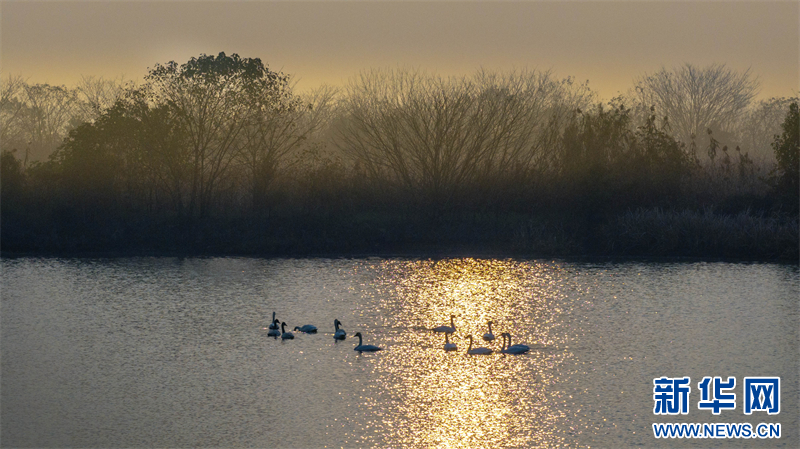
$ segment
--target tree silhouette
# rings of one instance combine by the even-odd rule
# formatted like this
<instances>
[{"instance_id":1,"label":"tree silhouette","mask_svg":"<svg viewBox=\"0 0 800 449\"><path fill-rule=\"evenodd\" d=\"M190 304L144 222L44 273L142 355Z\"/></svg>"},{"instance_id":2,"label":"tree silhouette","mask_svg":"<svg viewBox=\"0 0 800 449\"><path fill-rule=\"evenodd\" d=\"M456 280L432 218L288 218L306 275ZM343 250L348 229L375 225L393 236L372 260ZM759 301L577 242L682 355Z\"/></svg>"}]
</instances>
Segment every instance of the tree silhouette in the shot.
<instances>
[{"instance_id":1,"label":"tree silhouette","mask_svg":"<svg viewBox=\"0 0 800 449\"><path fill-rule=\"evenodd\" d=\"M793 102L790 106L782 126L782 131L781 135L776 135L773 146L778 164L779 180L778 187L790 200L794 208L798 207L797 200L800 194L800 109L797 102Z\"/></svg>"},{"instance_id":2,"label":"tree silhouette","mask_svg":"<svg viewBox=\"0 0 800 449\"><path fill-rule=\"evenodd\" d=\"M263 210L268 210L267 193L275 180L281 165L285 163L288 155L297 149L329 120L336 90L322 87L303 98L292 95L291 91L284 91L279 101L257 111L253 114L242 132L242 145L238 158L246 173L250 183L252 212L259 213Z\"/></svg>"},{"instance_id":3,"label":"tree silhouette","mask_svg":"<svg viewBox=\"0 0 800 449\"><path fill-rule=\"evenodd\" d=\"M570 95L571 84L554 80L549 73L532 71L504 74L482 71L472 78L444 78L409 70L373 71L364 73L348 86L338 127L339 147L357 162L373 178L401 189L418 203L425 204L436 212L448 204L456 193L471 183L482 181L491 183L515 168L527 169L546 160L547 142L559 133L557 129L564 112L584 103L589 94ZM567 101L579 103L566 106Z\"/></svg>"},{"instance_id":4,"label":"tree silhouette","mask_svg":"<svg viewBox=\"0 0 800 449\"><path fill-rule=\"evenodd\" d=\"M145 78L146 82L143 90L151 103L166 106L175 124L185 136L188 151L186 155L189 172L187 183L188 197L183 215L189 218L206 216L221 182L225 180L238 152L242 150L245 131L249 128L258 126L263 113L290 107L285 101L291 97L287 76L270 70L257 58L242 58L235 54L228 56L222 52L215 56L202 55L181 65L172 61L163 65L157 64Z\"/></svg>"},{"instance_id":5,"label":"tree silhouette","mask_svg":"<svg viewBox=\"0 0 800 449\"><path fill-rule=\"evenodd\" d=\"M637 80L635 90L639 101L647 108L654 106L659 113L667 116L671 131L676 138L687 144L705 132L707 128L728 129L748 106L758 91L758 81L752 78L749 70L741 73L730 69L721 64L714 64L701 68L688 63L670 71L665 68L651 74L646 74Z\"/></svg>"},{"instance_id":6,"label":"tree silhouette","mask_svg":"<svg viewBox=\"0 0 800 449\"><path fill-rule=\"evenodd\" d=\"M54 86L47 84L28 84L18 77L8 77L4 83L0 96L0 135L4 149L17 149L24 154L23 160L38 161L45 160L60 144L62 140L72 128L79 124L77 92L64 86Z\"/></svg>"}]
</instances>

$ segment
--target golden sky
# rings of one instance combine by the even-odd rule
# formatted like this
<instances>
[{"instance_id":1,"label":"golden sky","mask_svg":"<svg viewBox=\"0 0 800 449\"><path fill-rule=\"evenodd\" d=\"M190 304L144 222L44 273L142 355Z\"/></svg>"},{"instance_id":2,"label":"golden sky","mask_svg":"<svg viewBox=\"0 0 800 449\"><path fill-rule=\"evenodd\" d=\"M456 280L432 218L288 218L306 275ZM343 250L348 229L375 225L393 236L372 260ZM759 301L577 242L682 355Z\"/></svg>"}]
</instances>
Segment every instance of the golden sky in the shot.
<instances>
[{"instance_id":1,"label":"golden sky","mask_svg":"<svg viewBox=\"0 0 800 449\"><path fill-rule=\"evenodd\" d=\"M141 79L149 67L172 60L181 63L196 55L223 52L261 58L270 68L294 75L301 90L326 83L340 85L363 69L394 66L415 67L444 75L468 74L481 67L501 70L524 67L553 70L558 76L573 76L609 98L632 87L634 78L644 73L689 62L701 66L719 62L737 70L749 69L760 78L762 97L797 95L800 81L800 2L448 2L311 2L213 1L130 2L112 1L66 2L1 1L0 71L4 74L22 75L32 82L73 85L82 75Z\"/></svg>"}]
</instances>

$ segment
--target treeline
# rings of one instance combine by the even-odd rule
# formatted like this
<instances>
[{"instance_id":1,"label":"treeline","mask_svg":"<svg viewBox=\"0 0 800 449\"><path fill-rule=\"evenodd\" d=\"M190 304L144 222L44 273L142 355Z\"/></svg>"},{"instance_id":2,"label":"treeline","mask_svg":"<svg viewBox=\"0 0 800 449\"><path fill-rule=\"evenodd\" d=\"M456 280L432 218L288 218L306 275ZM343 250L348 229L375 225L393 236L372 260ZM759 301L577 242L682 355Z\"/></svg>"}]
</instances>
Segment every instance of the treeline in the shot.
<instances>
[{"instance_id":1,"label":"treeline","mask_svg":"<svg viewBox=\"0 0 800 449\"><path fill-rule=\"evenodd\" d=\"M748 72L739 73L718 65L700 68L689 65L642 76L629 94L602 105L587 85L535 70L508 72L480 71L471 76L446 78L412 70L375 70L362 73L341 90L326 88L302 95L293 91L288 75L269 70L260 60L222 54L154 66L140 86L87 78L77 89L26 84L20 78L8 78L2 89L2 251L235 254L279 254L483 251L508 254L555 255L587 254L798 258L798 119L796 99L774 99L753 103L758 84ZM46 160L36 156L48 145L56 147ZM47 104L37 92L48 92L54 100Z\"/></svg>"}]
</instances>

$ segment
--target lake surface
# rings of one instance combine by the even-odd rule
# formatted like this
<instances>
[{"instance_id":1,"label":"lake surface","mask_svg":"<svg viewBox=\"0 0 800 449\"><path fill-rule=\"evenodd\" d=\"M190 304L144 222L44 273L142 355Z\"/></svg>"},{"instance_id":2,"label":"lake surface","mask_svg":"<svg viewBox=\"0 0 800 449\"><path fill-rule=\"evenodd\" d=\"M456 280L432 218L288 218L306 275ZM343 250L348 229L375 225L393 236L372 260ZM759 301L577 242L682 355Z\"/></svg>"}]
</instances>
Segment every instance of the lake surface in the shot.
<instances>
[{"instance_id":1,"label":"lake surface","mask_svg":"<svg viewBox=\"0 0 800 449\"><path fill-rule=\"evenodd\" d=\"M794 265L717 263L577 263L558 261L475 259L414 260L392 259L123 258L117 259L2 258L2 339L0 421L2 447L493 447L707 447L724 441L653 438L652 423L782 423L781 439L724 439L726 447L799 447L800 274ZM779 415L743 414L740 388L746 376L780 376L781 411ZM688 416L654 416L653 378L691 376ZM716 416L696 406L701 397L697 385L704 376L736 377L737 406ZM269 338L266 329L274 312L291 327L311 323L321 329L315 336L297 333L293 341ZM495 336L510 331L514 343L526 343L532 351L519 356L498 354L500 339L488 344L481 339L491 319ZM429 329L448 323L455 314L457 353L443 352L444 339ZM497 353L485 356L466 356L469 334ZM384 351L360 354L353 350L357 331ZM349 337L343 342L333 341L333 320L339 318Z\"/></svg>"}]
</instances>

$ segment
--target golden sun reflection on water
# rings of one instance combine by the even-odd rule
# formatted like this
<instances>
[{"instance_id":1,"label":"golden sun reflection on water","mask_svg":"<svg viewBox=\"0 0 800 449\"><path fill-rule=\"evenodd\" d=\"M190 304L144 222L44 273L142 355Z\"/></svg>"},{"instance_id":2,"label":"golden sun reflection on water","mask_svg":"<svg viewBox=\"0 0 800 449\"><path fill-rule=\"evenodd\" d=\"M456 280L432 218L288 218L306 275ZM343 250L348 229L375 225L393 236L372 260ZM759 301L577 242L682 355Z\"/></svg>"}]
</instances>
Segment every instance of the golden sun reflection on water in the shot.
<instances>
[{"instance_id":1,"label":"golden sun reflection on water","mask_svg":"<svg viewBox=\"0 0 800 449\"><path fill-rule=\"evenodd\" d=\"M559 447L565 442L555 429L563 428L564 414L556 405L560 393L555 391L556 369L570 354L562 348L565 339L552 329L555 319L560 313L557 265L505 260L450 259L434 261L385 261L379 266L376 290L383 313L384 339L390 342L390 350L375 359L376 387L384 392L381 404L373 404L373 408L392 407L397 412L382 414L382 445L416 447ZM531 352L517 356L500 354L501 332L510 332L514 342L531 346ZM444 352L444 336L429 330L440 325L450 325L450 314L455 315L456 332L449 340L458 345L458 352ZM495 350L491 355L466 355L469 334L475 338L474 346L484 346ZM487 321L493 321L494 342L486 342L480 337L488 331Z\"/></svg>"}]
</instances>

